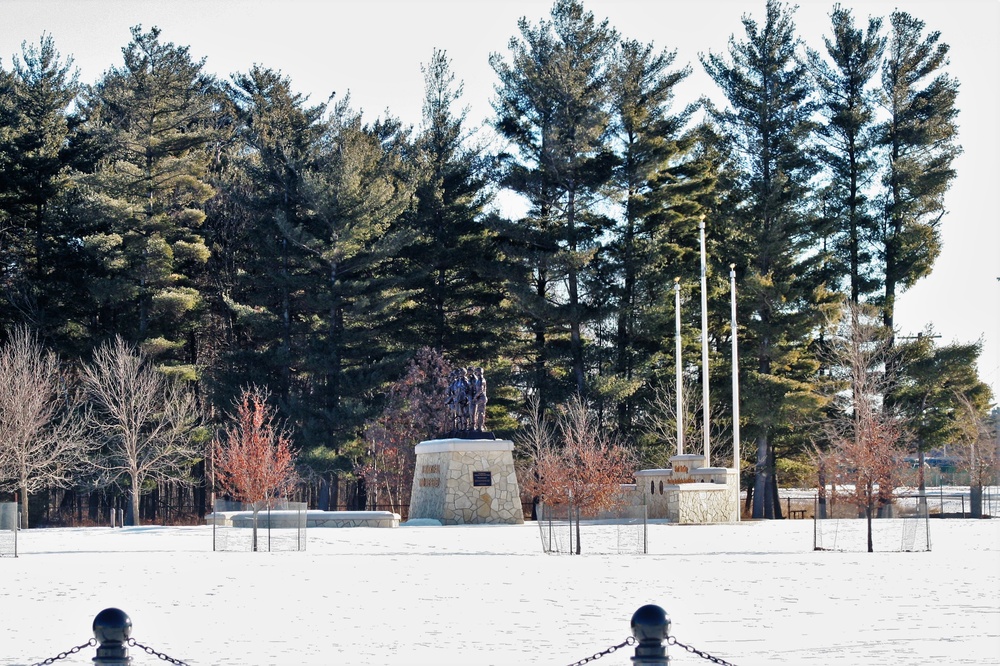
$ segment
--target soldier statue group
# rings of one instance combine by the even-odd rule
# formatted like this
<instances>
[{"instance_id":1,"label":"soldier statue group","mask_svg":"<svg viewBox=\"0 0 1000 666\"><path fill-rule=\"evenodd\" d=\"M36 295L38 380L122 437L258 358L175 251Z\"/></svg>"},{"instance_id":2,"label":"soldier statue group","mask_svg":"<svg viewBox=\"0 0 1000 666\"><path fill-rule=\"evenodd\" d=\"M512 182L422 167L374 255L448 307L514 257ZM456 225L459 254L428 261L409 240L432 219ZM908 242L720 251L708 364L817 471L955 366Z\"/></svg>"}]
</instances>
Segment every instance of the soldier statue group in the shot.
<instances>
[{"instance_id":1,"label":"soldier statue group","mask_svg":"<svg viewBox=\"0 0 1000 666\"><path fill-rule=\"evenodd\" d=\"M483 431L485 424L485 410L487 402L487 385L482 368L474 368L470 367L466 369L461 368L453 371L449 377L449 383L447 405L453 425L454 431Z\"/></svg>"}]
</instances>

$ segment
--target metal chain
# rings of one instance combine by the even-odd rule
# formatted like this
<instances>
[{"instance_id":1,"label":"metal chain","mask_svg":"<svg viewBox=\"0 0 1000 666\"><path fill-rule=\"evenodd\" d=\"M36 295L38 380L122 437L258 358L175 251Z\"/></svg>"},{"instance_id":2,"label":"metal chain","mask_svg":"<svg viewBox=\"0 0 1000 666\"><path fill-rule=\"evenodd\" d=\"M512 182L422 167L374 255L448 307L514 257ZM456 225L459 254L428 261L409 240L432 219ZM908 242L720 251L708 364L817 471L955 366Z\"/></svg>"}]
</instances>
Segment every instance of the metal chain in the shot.
<instances>
[{"instance_id":1,"label":"metal chain","mask_svg":"<svg viewBox=\"0 0 1000 666\"><path fill-rule=\"evenodd\" d=\"M675 645L693 654L694 654L721 666L736 666L729 662L692 647L679 642L676 638L671 636L667 638L667 645Z\"/></svg>"},{"instance_id":2,"label":"metal chain","mask_svg":"<svg viewBox=\"0 0 1000 666\"><path fill-rule=\"evenodd\" d=\"M146 652L146 653L157 657L161 660L166 661L177 666L188 666L185 662L171 657L152 648L139 643L135 639L131 638L126 643L131 647L136 647Z\"/></svg>"},{"instance_id":3,"label":"metal chain","mask_svg":"<svg viewBox=\"0 0 1000 666\"><path fill-rule=\"evenodd\" d=\"M610 654L621 648L633 645L637 642L635 638L630 636L623 642L617 645L610 647L602 652L597 653L591 656L570 664L569 666L583 666L583 665L601 658L602 657Z\"/></svg>"},{"instance_id":4,"label":"metal chain","mask_svg":"<svg viewBox=\"0 0 1000 666\"><path fill-rule=\"evenodd\" d=\"M91 638L87 643L74 647L64 652L59 653L58 655L32 665L33 666L49 666L57 661L64 659L79 652L85 648L92 647L97 645L96 639Z\"/></svg>"}]
</instances>

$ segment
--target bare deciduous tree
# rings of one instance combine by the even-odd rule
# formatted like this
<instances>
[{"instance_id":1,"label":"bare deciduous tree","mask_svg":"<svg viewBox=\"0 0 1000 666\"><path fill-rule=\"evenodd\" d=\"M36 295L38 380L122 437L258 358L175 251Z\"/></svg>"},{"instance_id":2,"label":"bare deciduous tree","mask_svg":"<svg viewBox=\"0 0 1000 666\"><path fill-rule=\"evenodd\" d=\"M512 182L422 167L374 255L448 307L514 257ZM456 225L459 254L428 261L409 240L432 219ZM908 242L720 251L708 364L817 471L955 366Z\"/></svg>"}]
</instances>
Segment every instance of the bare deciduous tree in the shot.
<instances>
[{"instance_id":1,"label":"bare deciduous tree","mask_svg":"<svg viewBox=\"0 0 1000 666\"><path fill-rule=\"evenodd\" d=\"M99 484L109 485L127 476L131 494L127 522L134 525L139 524L139 501L147 483L165 479L188 480L190 467L204 453L194 440L199 416L193 395L177 381L170 380L152 366L142 354L128 345L120 337L97 348L92 364L85 367L82 377L84 389L93 409L92 427L98 450L94 458Z\"/></svg>"},{"instance_id":2,"label":"bare deciduous tree","mask_svg":"<svg viewBox=\"0 0 1000 666\"><path fill-rule=\"evenodd\" d=\"M577 511L577 553L581 551L579 519L581 514L592 514L614 507L622 499L621 484L631 481L634 473L634 455L630 450L614 441L599 428L595 417L581 397L575 396L565 405L561 406L554 425L547 425L536 407L525 437L520 440L531 459L528 468L522 471L521 486L529 493L552 505L568 505Z\"/></svg>"},{"instance_id":3,"label":"bare deciduous tree","mask_svg":"<svg viewBox=\"0 0 1000 666\"><path fill-rule=\"evenodd\" d=\"M21 527L29 527L28 495L47 487L65 487L71 483L74 472L79 470L84 460L87 446L84 430L85 423L77 394L70 388L56 354L43 349L36 336L23 327L17 327L0 350L0 489L17 489L21 496Z\"/></svg>"},{"instance_id":4,"label":"bare deciduous tree","mask_svg":"<svg viewBox=\"0 0 1000 666\"><path fill-rule=\"evenodd\" d=\"M983 487L990 484L1000 466L1000 458L996 440L996 432L983 408L979 408L968 396L960 392L955 392L956 400L961 407L956 417L957 425L954 453L957 454L959 467L969 471L970 497L970 512L973 518L981 518L983 514L982 504Z\"/></svg>"},{"instance_id":5,"label":"bare deciduous tree","mask_svg":"<svg viewBox=\"0 0 1000 666\"><path fill-rule=\"evenodd\" d=\"M392 511L399 511L402 504L410 499L415 463L415 445L425 439L448 430L452 427L444 401L447 394L449 373L451 369L440 352L427 348L422 348L408 366L404 377L392 385L388 393L386 405L381 415L365 424L365 439L368 444L368 455L358 471L366 480L370 503L377 507L381 503L387 503Z\"/></svg>"},{"instance_id":6,"label":"bare deciduous tree","mask_svg":"<svg viewBox=\"0 0 1000 666\"><path fill-rule=\"evenodd\" d=\"M253 513L253 550L257 551L257 517L261 508L273 506L274 499L285 497L296 481L290 435L277 421L274 408L268 405L269 393L260 387L251 387L243 390L230 426L221 438L213 442L213 464L219 489L238 501L251 503Z\"/></svg>"},{"instance_id":7,"label":"bare deciduous tree","mask_svg":"<svg viewBox=\"0 0 1000 666\"><path fill-rule=\"evenodd\" d=\"M867 519L868 552L873 552L872 521L876 503L881 507L890 507L902 467L903 452L900 447L903 436L902 419L885 404L885 397L892 384L893 350L888 333L878 321L878 312L863 305L847 303L829 341L827 364L834 376L839 379L840 392L833 396L834 416L826 423L827 435L831 448L824 460L827 469L833 470L833 480L843 486L853 486L852 501Z\"/></svg>"},{"instance_id":8,"label":"bare deciduous tree","mask_svg":"<svg viewBox=\"0 0 1000 666\"><path fill-rule=\"evenodd\" d=\"M677 453L678 445L677 427L678 415L675 383L657 385L642 415L642 429L645 439L655 442L655 447L651 450L644 449L644 462L656 467L665 468L669 466L669 458ZM685 374L682 378L681 421L684 453L703 452L703 442L702 396L699 377L693 374ZM728 406L717 402L710 405L710 447L713 460L732 454L732 443L726 440L724 429L730 420Z\"/></svg>"}]
</instances>

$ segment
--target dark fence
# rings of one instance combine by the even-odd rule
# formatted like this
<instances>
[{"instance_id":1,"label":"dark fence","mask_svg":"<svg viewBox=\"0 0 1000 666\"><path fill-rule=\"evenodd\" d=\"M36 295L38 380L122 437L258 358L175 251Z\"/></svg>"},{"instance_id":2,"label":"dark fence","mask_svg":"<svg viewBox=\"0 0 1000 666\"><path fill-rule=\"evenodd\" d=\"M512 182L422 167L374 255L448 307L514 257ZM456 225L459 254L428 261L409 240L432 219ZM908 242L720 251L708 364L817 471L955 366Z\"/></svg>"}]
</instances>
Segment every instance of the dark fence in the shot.
<instances>
[{"instance_id":1,"label":"dark fence","mask_svg":"<svg viewBox=\"0 0 1000 666\"><path fill-rule=\"evenodd\" d=\"M734 664L682 643L670 635L670 620L665 610L656 605L645 605L636 610L631 619L630 626L632 635L623 642L575 662L569 666L581 666L627 647L634 646L634 656L630 658L631 663L646 666L669 666L668 647L676 645L690 653L722 666L735 666ZM132 638L132 621L124 611L116 608L108 608L100 612L94 619L92 629L94 638L57 655L36 663L31 666L47 666L91 647L96 647L96 656L92 659L93 663L102 666L131 666L134 660L129 654L129 648L136 648L163 661L179 666L189 666L184 662L138 642Z\"/></svg>"}]
</instances>

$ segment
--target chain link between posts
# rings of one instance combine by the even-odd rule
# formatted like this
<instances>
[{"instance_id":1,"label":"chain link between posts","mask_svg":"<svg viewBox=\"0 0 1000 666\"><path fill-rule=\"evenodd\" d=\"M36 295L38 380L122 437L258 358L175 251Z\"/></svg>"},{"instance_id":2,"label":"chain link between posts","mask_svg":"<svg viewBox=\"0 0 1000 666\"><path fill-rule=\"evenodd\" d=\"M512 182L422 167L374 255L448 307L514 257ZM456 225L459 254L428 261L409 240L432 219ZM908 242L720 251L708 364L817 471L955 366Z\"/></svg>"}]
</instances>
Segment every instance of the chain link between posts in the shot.
<instances>
[{"instance_id":1,"label":"chain link between posts","mask_svg":"<svg viewBox=\"0 0 1000 666\"><path fill-rule=\"evenodd\" d=\"M49 666L57 661L64 659L79 652L83 649L97 645L96 639L92 638L87 643L71 648L64 652L59 653L57 656L46 659L43 661L32 664L32 666Z\"/></svg>"},{"instance_id":2,"label":"chain link between posts","mask_svg":"<svg viewBox=\"0 0 1000 666\"><path fill-rule=\"evenodd\" d=\"M613 653L619 649L636 644L637 640L633 637L628 637L625 641L617 645L608 648L602 652L596 653L593 655L580 660L569 665L570 666L583 666L583 665L601 658L602 657Z\"/></svg>"},{"instance_id":3,"label":"chain link between posts","mask_svg":"<svg viewBox=\"0 0 1000 666\"><path fill-rule=\"evenodd\" d=\"M88 642L70 649L55 656L33 664L30 666L50 666L56 662L78 653L82 650L89 647L94 647L98 645L97 639L92 638ZM151 655L155 656L159 659L168 662L177 666L190 666L182 661L171 657L152 648L139 643L134 639L130 638L126 643L128 646L138 648Z\"/></svg>"},{"instance_id":4,"label":"chain link between posts","mask_svg":"<svg viewBox=\"0 0 1000 666\"><path fill-rule=\"evenodd\" d=\"M177 666L190 666L182 661L171 657L152 648L139 643L134 638L128 638L127 645L138 648L151 655L155 656L161 660L166 661Z\"/></svg>"},{"instance_id":5,"label":"chain link between posts","mask_svg":"<svg viewBox=\"0 0 1000 666\"><path fill-rule=\"evenodd\" d=\"M675 645L687 651L720 666L734 666L736 665L717 657L715 657L705 652L679 642L676 638L671 636L667 638L667 645Z\"/></svg>"},{"instance_id":6,"label":"chain link between posts","mask_svg":"<svg viewBox=\"0 0 1000 666\"><path fill-rule=\"evenodd\" d=\"M667 645L675 645L689 652L720 666L736 666L736 665L693 647L679 642L676 638L671 636L666 639ZM592 661L596 661L602 657L613 653L619 649L628 646L635 645L637 642L634 637L628 637L623 643L610 647L602 652L597 653L573 663L568 666L582 666Z\"/></svg>"}]
</instances>

